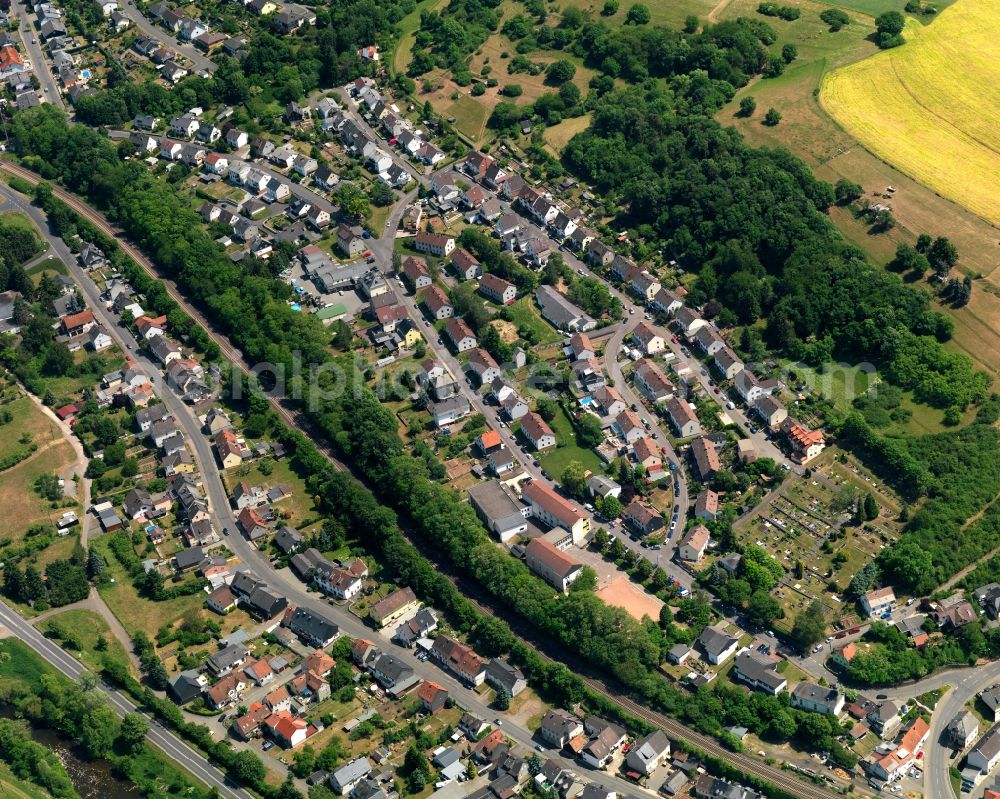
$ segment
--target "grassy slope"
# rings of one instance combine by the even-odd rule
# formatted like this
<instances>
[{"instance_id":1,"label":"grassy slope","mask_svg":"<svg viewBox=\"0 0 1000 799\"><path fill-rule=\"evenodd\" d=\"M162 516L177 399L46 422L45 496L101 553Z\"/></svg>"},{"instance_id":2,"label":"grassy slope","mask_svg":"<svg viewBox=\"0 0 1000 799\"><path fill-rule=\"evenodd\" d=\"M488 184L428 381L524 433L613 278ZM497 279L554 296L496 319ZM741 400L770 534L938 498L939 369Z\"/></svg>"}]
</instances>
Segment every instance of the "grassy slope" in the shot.
<instances>
[{"instance_id":1,"label":"grassy slope","mask_svg":"<svg viewBox=\"0 0 1000 799\"><path fill-rule=\"evenodd\" d=\"M970 356L978 366L995 375L1000 371L1000 305L992 281L1000 278L995 257L1000 231L962 207L909 178L861 146L822 109L817 96L825 73L877 53L875 46L865 39L873 30L872 20L853 16L851 25L837 33L829 33L817 17L821 6L806 0L787 0L803 11L799 21L768 20L780 37L773 48L776 52L786 41L799 47L799 57L779 79L754 81L739 91L733 101L716 115L721 124L736 126L750 143L756 146L788 147L814 170L816 176L832 183L844 178L861 184L872 202L880 201L886 185L898 188L891 201L897 225L889 234L874 235L845 209L833 208L830 216L848 238L866 251L878 265L890 261L899 242L913 242L919 232L947 235L957 244L961 255L960 268L969 273L986 275L988 280L978 280L969 306L952 314L955 321L955 335L949 346ZM758 112L750 120L734 117L740 100L750 94L757 100ZM753 0L734 0L723 16L755 15ZM781 124L770 129L759 123L765 109L775 107L784 115ZM882 8L873 1L867 4L873 11Z\"/></svg>"},{"instance_id":2,"label":"grassy slope","mask_svg":"<svg viewBox=\"0 0 1000 799\"><path fill-rule=\"evenodd\" d=\"M81 648L72 650L90 669L96 671L100 670L108 657L125 664L130 661L122 644L111 631L106 621L98 614L88 610L72 609L50 616L38 624L38 628L47 635L65 643L60 635L67 635ZM97 640L104 640L107 645L106 651L97 650Z\"/></svg>"}]
</instances>

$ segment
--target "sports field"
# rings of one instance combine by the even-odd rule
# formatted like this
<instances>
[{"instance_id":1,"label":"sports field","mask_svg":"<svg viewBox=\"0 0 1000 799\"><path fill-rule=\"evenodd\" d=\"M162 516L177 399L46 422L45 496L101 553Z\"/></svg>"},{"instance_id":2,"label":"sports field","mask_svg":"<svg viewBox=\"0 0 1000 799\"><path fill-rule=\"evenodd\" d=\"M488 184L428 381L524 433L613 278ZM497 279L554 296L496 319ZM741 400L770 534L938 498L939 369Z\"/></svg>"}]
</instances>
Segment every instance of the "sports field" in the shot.
<instances>
[{"instance_id":1,"label":"sports field","mask_svg":"<svg viewBox=\"0 0 1000 799\"><path fill-rule=\"evenodd\" d=\"M851 134L875 154L917 180L995 224L1000 224L1000 0L959 0L925 28L910 19L904 34L907 44L829 73L823 80L820 99L824 108Z\"/></svg>"}]
</instances>

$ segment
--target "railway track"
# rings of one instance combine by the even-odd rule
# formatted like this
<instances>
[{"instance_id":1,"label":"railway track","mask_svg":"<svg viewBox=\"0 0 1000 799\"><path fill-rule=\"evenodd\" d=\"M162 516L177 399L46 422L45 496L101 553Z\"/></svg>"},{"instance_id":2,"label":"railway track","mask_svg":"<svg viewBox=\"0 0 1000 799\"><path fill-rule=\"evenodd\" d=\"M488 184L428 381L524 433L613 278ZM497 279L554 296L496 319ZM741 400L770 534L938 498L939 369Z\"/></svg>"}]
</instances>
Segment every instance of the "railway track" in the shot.
<instances>
[{"instance_id":1,"label":"railway track","mask_svg":"<svg viewBox=\"0 0 1000 799\"><path fill-rule=\"evenodd\" d=\"M762 762L748 755L727 750L710 737L696 731L673 719L644 707L599 679L581 674L581 678L592 691L619 706L626 712L662 730L672 739L686 742L748 774L759 778L801 799L838 799L842 794L829 788L808 781L803 777ZM123 252L135 261L150 277L163 283L172 299L202 326L228 360L245 368L251 367L243 353L233 346L225 335L220 334L203 314L183 297L173 282L159 273L155 265L100 214L74 195L52 183L53 194L107 236L117 241ZM308 434L313 431L313 426L304 414L289 408L274 398L269 398L273 408L287 425ZM43 180L35 173L4 159L0 161L0 169L33 184ZM360 478L349 465L340 460L325 441L310 436L317 448L339 470L351 473ZM492 606L470 597L482 613L497 615ZM540 656L551 662L561 662L547 654L533 641ZM457 583L460 578L448 573L448 578ZM523 630L532 639L538 637ZM446 574L446 569L436 564Z\"/></svg>"}]
</instances>

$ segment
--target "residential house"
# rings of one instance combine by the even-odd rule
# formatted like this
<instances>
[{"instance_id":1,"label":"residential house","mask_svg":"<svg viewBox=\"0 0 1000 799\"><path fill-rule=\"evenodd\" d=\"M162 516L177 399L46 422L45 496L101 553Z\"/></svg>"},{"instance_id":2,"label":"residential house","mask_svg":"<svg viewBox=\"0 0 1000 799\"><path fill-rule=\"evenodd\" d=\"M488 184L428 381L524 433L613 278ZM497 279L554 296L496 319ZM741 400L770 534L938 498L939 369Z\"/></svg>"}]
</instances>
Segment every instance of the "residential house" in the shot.
<instances>
[{"instance_id":1,"label":"residential house","mask_svg":"<svg viewBox=\"0 0 1000 799\"><path fill-rule=\"evenodd\" d=\"M825 447L825 439L821 430L811 430L796 422L788 427L786 434L792 449L792 458L796 463L803 464L807 463L820 454Z\"/></svg>"},{"instance_id":2,"label":"residential house","mask_svg":"<svg viewBox=\"0 0 1000 799\"><path fill-rule=\"evenodd\" d=\"M697 642L710 664L719 665L723 663L734 654L739 644L739 639L724 631L721 626L709 627L704 628Z\"/></svg>"},{"instance_id":3,"label":"residential house","mask_svg":"<svg viewBox=\"0 0 1000 799\"><path fill-rule=\"evenodd\" d=\"M479 346L476 338L471 329L463 319L456 317L452 317L447 320L444 331L454 349L459 353L471 350Z\"/></svg>"},{"instance_id":4,"label":"residential house","mask_svg":"<svg viewBox=\"0 0 1000 799\"><path fill-rule=\"evenodd\" d=\"M479 348L475 348L469 354L469 359L467 365L467 371L474 373L477 377L480 385L491 385L493 381L501 376L501 371L499 366L490 354L485 349Z\"/></svg>"},{"instance_id":5,"label":"residential house","mask_svg":"<svg viewBox=\"0 0 1000 799\"><path fill-rule=\"evenodd\" d=\"M583 333L573 333L565 350L576 361L593 359L596 353L594 345L590 337Z\"/></svg>"},{"instance_id":6,"label":"residential house","mask_svg":"<svg viewBox=\"0 0 1000 799\"><path fill-rule=\"evenodd\" d=\"M418 641L429 636L438 626L438 618L431 608L420 608L414 616L397 627L392 638L393 642L410 649Z\"/></svg>"},{"instance_id":7,"label":"residential house","mask_svg":"<svg viewBox=\"0 0 1000 799\"><path fill-rule=\"evenodd\" d=\"M424 232L422 231L417 233L414 239L414 243L415 249L419 252L427 253L439 257L448 257L454 249L456 245L454 238L443 234Z\"/></svg>"},{"instance_id":8,"label":"residential house","mask_svg":"<svg viewBox=\"0 0 1000 799\"><path fill-rule=\"evenodd\" d=\"M215 612L224 615L234 609L237 605L237 598L230 589L228 585L223 584L207 595L206 599L206 603L209 608Z\"/></svg>"},{"instance_id":9,"label":"residential house","mask_svg":"<svg viewBox=\"0 0 1000 799\"><path fill-rule=\"evenodd\" d=\"M269 531L267 524L263 517L253 507L246 507L237 515L237 522L240 528L249 541L256 541L266 535Z\"/></svg>"},{"instance_id":10,"label":"residential house","mask_svg":"<svg viewBox=\"0 0 1000 799\"><path fill-rule=\"evenodd\" d=\"M668 401L674 394L674 386L661 368L654 362L647 357L638 362L632 374L633 381L637 389L649 400L657 404Z\"/></svg>"},{"instance_id":11,"label":"residential house","mask_svg":"<svg viewBox=\"0 0 1000 799\"><path fill-rule=\"evenodd\" d=\"M807 681L803 681L797 684L791 693L791 704L794 708L835 716L839 715L844 705L845 698L837 689L818 685Z\"/></svg>"},{"instance_id":12,"label":"residential house","mask_svg":"<svg viewBox=\"0 0 1000 799\"><path fill-rule=\"evenodd\" d=\"M580 752L580 759L592 768L601 769L605 767L628 738L623 728L604 719L594 716L584 719L584 731L590 737Z\"/></svg>"},{"instance_id":13,"label":"residential house","mask_svg":"<svg viewBox=\"0 0 1000 799\"><path fill-rule=\"evenodd\" d=\"M296 608L284 624L307 645L319 648L325 648L332 644L341 634L338 625L319 614L305 608Z\"/></svg>"},{"instance_id":14,"label":"residential house","mask_svg":"<svg viewBox=\"0 0 1000 799\"><path fill-rule=\"evenodd\" d=\"M363 235L363 229L359 226L351 226L344 224L340 224L337 230L337 247L345 256L353 258L361 254L366 249L366 245Z\"/></svg>"},{"instance_id":15,"label":"residential house","mask_svg":"<svg viewBox=\"0 0 1000 799\"><path fill-rule=\"evenodd\" d=\"M485 681L498 690L505 690L509 696L514 697L521 693L527 686L526 678L522 671L504 660L497 658L493 658L486 664L485 673Z\"/></svg>"},{"instance_id":16,"label":"residential house","mask_svg":"<svg viewBox=\"0 0 1000 799\"><path fill-rule=\"evenodd\" d=\"M572 739L584 733L583 725L579 719L567 712L560 709L554 709L547 712L543 717L537 734L545 741L558 749L562 748Z\"/></svg>"},{"instance_id":17,"label":"residential house","mask_svg":"<svg viewBox=\"0 0 1000 799\"><path fill-rule=\"evenodd\" d=\"M968 710L961 710L948 724L945 729L945 733L953 749L963 752L975 740L979 733L979 723L975 716Z\"/></svg>"},{"instance_id":18,"label":"residential house","mask_svg":"<svg viewBox=\"0 0 1000 799\"><path fill-rule=\"evenodd\" d=\"M636 413L630 410L624 410L615 418L614 427L618 435L628 444L632 444L640 438L646 435L645 428Z\"/></svg>"},{"instance_id":19,"label":"residential house","mask_svg":"<svg viewBox=\"0 0 1000 799\"><path fill-rule=\"evenodd\" d=\"M521 432L536 451L541 451L555 447L557 442L553 431L540 415L534 412L525 414L521 423Z\"/></svg>"},{"instance_id":20,"label":"residential house","mask_svg":"<svg viewBox=\"0 0 1000 799\"><path fill-rule=\"evenodd\" d=\"M654 507L638 498L634 498L625 508L622 513L623 520L638 534L644 536L651 534L664 527L663 517Z\"/></svg>"},{"instance_id":21,"label":"residential house","mask_svg":"<svg viewBox=\"0 0 1000 799\"><path fill-rule=\"evenodd\" d=\"M605 416L615 418L628 407L621 396L617 389L607 386L600 386L593 391L591 395L600 407L601 412Z\"/></svg>"},{"instance_id":22,"label":"residential house","mask_svg":"<svg viewBox=\"0 0 1000 799\"><path fill-rule=\"evenodd\" d=\"M454 310L447 296L441 289L436 286L430 285L425 291L422 299L423 303L433 318L439 320L453 318Z\"/></svg>"},{"instance_id":23,"label":"residential house","mask_svg":"<svg viewBox=\"0 0 1000 799\"><path fill-rule=\"evenodd\" d=\"M485 681L486 673L486 661L475 652L472 648L457 640L445 635L439 635L435 640L429 654L440 665L453 673L466 684L472 686L479 686Z\"/></svg>"},{"instance_id":24,"label":"residential house","mask_svg":"<svg viewBox=\"0 0 1000 799\"><path fill-rule=\"evenodd\" d=\"M665 404L666 413L673 427L678 435L685 438L697 435L701 432L700 422L692 406L685 400L675 396L669 398Z\"/></svg>"},{"instance_id":25,"label":"residential house","mask_svg":"<svg viewBox=\"0 0 1000 799\"><path fill-rule=\"evenodd\" d=\"M695 516L706 521L713 521L717 518L719 503L719 493L706 488L697 495L695 503Z\"/></svg>"},{"instance_id":26,"label":"residential house","mask_svg":"<svg viewBox=\"0 0 1000 799\"><path fill-rule=\"evenodd\" d=\"M671 749L669 738L660 730L655 730L635 742L630 749L625 760L625 769L641 776L649 776L669 758Z\"/></svg>"},{"instance_id":27,"label":"residential house","mask_svg":"<svg viewBox=\"0 0 1000 799\"><path fill-rule=\"evenodd\" d=\"M424 713L433 714L444 708L449 696L447 689L430 680L425 680L421 685L417 693L421 709Z\"/></svg>"},{"instance_id":28,"label":"residential house","mask_svg":"<svg viewBox=\"0 0 1000 799\"><path fill-rule=\"evenodd\" d=\"M897 740L895 748L885 754L878 750L872 755L872 759L864 764L868 773L879 780L891 781L900 777L917 758L917 754L927 737L929 729L924 719L918 716L910 724ZM977 756L974 766L981 764L985 765L992 761L994 766L1000 753L1000 735L994 735L993 740L997 743L990 742L983 753L985 757ZM991 732L999 728L995 727Z\"/></svg>"},{"instance_id":29,"label":"residential house","mask_svg":"<svg viewBox=\"0 0 1000 799\"><path fill-rule=\"evenodd\" d=\"M879 589L874 589L867 592L860 598L860 603L863 610L868 617L873 618L878 618L884 616L892 611L895 605L896 599L893 589L887 586Z\"/></svg>"},{"instance_id":30,"label":"residential house","mask_svg":"<svg viewBox=\"0 0 1000 799\"><path fill-rule=\"evenodd\" d=\"M678 552L680 558L685 561L693 563L701 563L710 540L710 532L704 525L698 524L690 529L683 538L680 544Z\"/></svg>"},{"instance_id":31,"label":"residential house","mask_svg":"<svg viewBox=\"0 0 1000 799\"><path fill-rule=\"evenodd\" d=\"M231 644L210 655L206 662L209 671L216 677L222 677L240 667L246 662L249 656L249 650L242 644Z\"/></svg>"},{"instance_id":32,"label":"residential house","mask_svg":"<svg viewBox=\"0 0 1000 799\"><path fill-rule=\"evenodd\" d=\"M759 398L753 407L755 411L766 427L772 430L776 429L787 419L788 415L786 410L777 399L772 396L765 395Z\"/></svg>"},{"instance_id":33,"label":"residential house","mask_svg":"<svg viewBox=\"0 0 1000 799\"><path fill-rule=\"evenodd\" d=\"M717 451L713 442L708 437L700 437L691 441L690 449L698 475L702 481L712 480L720 468L720 463Z\"/></svg>"},{"instance_id":34,"label":"residential house","mask_svg":"<svg viewBox=\"0 0 1000 799\"><path fill-rule=\"evenodd\" d=\"M709 323L696 311L687 307L682 307L675 313L674 322L678 330L686 337L690 338L696 333L698 329Z\"/></svg>"},{"instance_id":35,"label":"residential house","mask_svg":"<svg viewBox=\"0 0 1000 799\"><path fill-rule=\"evenodd\" d=\"M752 689L775 696L787 688L787 680L777 669L780 659L772 655L761 653L753 649L747 648L737 656L730 674L732 678L748 686Z\"/></svg>"},{"instance_id":36,"label":"residential house","mask_svg":"<svg viewBox=\"0 0 1000 799\"><path fill-rule=\"evenodd\" d=\"M731 348L727 346L722 348L715 354L714 363L716 367L726 380L731 380L739 373L744 370L744 364L742 361Z\"/></svg>"},{"instance_id":37,"label":"residential house","mask_svg":"<svg viewBox=\"0 0 1000 799\"><path fill-rule=\"evenodd\" d=\"M970 751L966 758L967 765L978 769L983 773L989 773L1000 761L1000 724L995 724L989 729Z\"/></svg>"},{"instance_id":38,"label":"residential house","mask_svg":"<svg viewBox=\"0 0 1000 799\"><path fill-rule=\"evenodd\" d=\"M646 468L647 479L654 482L664 477L662 466L662 458L660 449L654 440L645 435L634 442L633 447L633 453L636 463Z\"/></svg>"},{"instance_id":39,"label":"residential house","mask_svg":"<svg viewBox=\"0 0 1000 799\"><path fill-rule=\"evenodd\" d=\"M482 274L478 288L479 293L498 304L507 305L513 304L516 299L517 291L515 286L511 283L491 273Z\"/></svg>"},{"instance_id":40,"label":"residential house","mask_svg":"<svg viewBox=\"0 0 1000 799\"><path fill-rule=\"evenodd\" d=\"M330 786L337 795L346 795L357 785L371 773L373 769L371 763L365 756L351 761L330 773L329 780Z\"/></svg>"},{"instance_id":41,"label":"residential house","mask_svg":"<svg viewBox=\"0 0 1000 799\"><path fill-rule=\"evenodd\" d=\"M412 589L406 587L397 590L372 605L369 612L370 619L381 629L392 624L411 611L416 609L419 603Z\"/></svg>"},{"instance_id":42,"label":"residential house","mask_svg":"<svg viewBox=\"0 0 1000 799\"><path fill-rule=\"evenodd\" d=\"M408 256L403 262L401 266L401 271L406 278L414 292L431 285L433 283L433 279L426 262L423 258L412 256Z\"/></svg>"},{"instance_id":43,"label":"residential house","mask_svg":"<svg viewBox=\"0 0 1000 799\"><path fill-rule=\"evenodd\" d=\"M471 410L470 403L464 394L458 394L432 404L430 408L431 415L438 428L445 427L469 414Z\"/></svg>"}]
</instances>

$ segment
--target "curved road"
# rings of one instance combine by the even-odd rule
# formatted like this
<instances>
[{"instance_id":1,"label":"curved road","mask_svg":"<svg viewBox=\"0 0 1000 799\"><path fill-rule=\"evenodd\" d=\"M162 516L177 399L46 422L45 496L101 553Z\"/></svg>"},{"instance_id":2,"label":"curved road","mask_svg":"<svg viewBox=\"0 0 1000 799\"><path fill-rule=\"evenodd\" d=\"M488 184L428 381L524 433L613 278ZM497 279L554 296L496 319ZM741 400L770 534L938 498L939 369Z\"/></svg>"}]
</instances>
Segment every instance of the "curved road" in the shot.
<instances>
[{"instance_id":1,"label":"curved road","mask_svg":"<svg viewBox=\"0 0 1000 799\"><path fill-rule=\"evenodd\" d=\"M712 739L697 732L674 720L649 711L602 682L590 679L589 684L612 701L660 726L673 737L688 741L744 771L767 780L804 799L833 799L837 794L830 789L809 783L777 767L770 766L747 754L729 752ZM353 637L372 637L372 631L348 612L325 603L317 596L306 591L303 585L286 570L276 571L257 549L238 535L229 535L229 542L235 553L272 585L285 593L291 602L333 615L344 633ZM190 433L193 416L187 407L174 398L181 410L178 420L192 441L212 508L223 523L235 528L235 523L219 474L213 466L214 459L203 435ZM76 197L60 187L53 185L53 192L107 235L115 237L126 254L131 257L152 277L163 280L153 265L138 249L122 239L103 217ZM412 665L416 674L432 678L446 687L473 712L489 717L491 712L477 697L440 670L413 658ZM187 303L171 283L163 281L170 294L206 331L234 363L243 363L243 356L203 318L201 314ZM503 728L508 737L529 746L533 744L530 731L506 724ZM273 402L274 407L287 424L303 429L303 420L278 403ZM4 161L0 167L33 183L41 179L30 171ZM598 783L616 782L634 792L635 786L600 772L591 775ZM316 445L340 468L344 468L321 442ZM173 413L169 401L173 393L164 390L163 399ZM404 211L401 204L392 215L397 221Z\"/></svg>"},{"instance_id":2,"label":"curved road","mask_svg":"<svg viewBox=\"0 0 1000 799\"><path fill-rule=\"evenodd\" d=\"M134 27L144 35L159 41L165 46L181 54L194 64L198 70L212 72L217 68L214 63L192 45L181 42L164 28L155 25L140 12L132 0L118 0L121 4L120 11L130 19Z\"/></svg>"}]
</instances>

